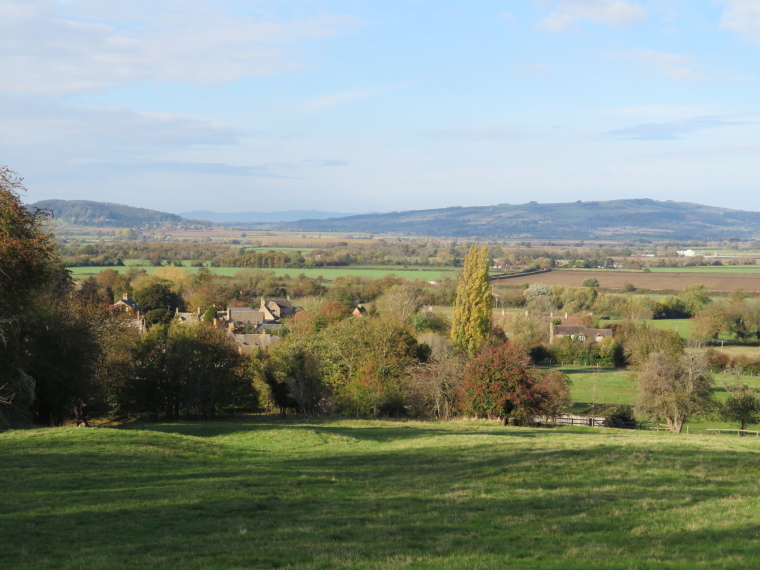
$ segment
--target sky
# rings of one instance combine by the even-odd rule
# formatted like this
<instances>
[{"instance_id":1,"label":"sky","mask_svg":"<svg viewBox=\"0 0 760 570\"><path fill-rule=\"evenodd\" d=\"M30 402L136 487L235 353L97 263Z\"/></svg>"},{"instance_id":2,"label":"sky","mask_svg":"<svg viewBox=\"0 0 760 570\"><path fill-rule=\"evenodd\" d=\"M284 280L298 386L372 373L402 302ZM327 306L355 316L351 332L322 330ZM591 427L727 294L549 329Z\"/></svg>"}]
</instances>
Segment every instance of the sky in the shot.
<instances>
[{"instance_id":1,"label":"sky","mask_svg":"<svg viewBox=\"0 0 760 570\"><path fill-rule=\"evenodd\" d=\"M465 206L643 198L691 202L760 212L760 0L181 0L1 0L0 5L0 161L25 178L28 203L43 199L98 200L174 212L201 210L228 212L310 209L354 213Z\"/></svg>"}]
</instances>

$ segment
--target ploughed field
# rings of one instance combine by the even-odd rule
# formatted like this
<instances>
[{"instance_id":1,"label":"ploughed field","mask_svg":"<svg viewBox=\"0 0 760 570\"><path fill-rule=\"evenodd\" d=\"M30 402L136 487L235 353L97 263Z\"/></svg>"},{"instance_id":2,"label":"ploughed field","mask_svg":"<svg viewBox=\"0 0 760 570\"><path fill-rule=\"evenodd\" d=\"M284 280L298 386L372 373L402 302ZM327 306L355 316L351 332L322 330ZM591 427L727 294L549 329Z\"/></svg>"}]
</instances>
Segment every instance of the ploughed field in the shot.
<instances>
[{"instance_id":1,"label":"ploughed field","mask_svg":"<svg viewBox=\"0 0 760 570\"><path fill-rule=\"evenodd\" d=\"M752 273L743 273L732 267L727 267L720 271L685 271L649 272L617 270L553 270L549 272L526 276L520 276L497 281L498 286L517 286L523 284L543 283L550 285L563 285L581 287L584 280L588 278L596 278L602 288L621 288L627 283L631 283L637 288L656 290L680 290L689 285L696 284L703 284L711 291L735 291L739 289L749 292L760 292L760 272Z\"/></svg>"},{"instance_id":2,"label":"ploughed field","mask_svg":"<svg viewBox=\"0 0 760 570\"><path fill-rule=\"evenodd\" d=\"M467 568L750 568L760 566L760 439L582 428L537 429L502 427L495 422L398 422L253 418L221 422L134 425L134 429L41 429L0 432L2 499L0 503L0 567L15 568Z\"/></svg>"}]
</instances>

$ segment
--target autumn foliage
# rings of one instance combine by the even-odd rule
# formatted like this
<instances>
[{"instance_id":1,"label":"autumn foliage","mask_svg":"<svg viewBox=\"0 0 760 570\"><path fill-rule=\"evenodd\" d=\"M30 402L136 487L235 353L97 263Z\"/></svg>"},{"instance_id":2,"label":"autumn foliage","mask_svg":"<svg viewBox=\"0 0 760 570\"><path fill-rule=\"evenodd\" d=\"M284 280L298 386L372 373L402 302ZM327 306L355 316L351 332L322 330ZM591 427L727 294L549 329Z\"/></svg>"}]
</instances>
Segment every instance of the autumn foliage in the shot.
<instances>
[{"instance_id":1,"label":"autumn foliage","mask_svg":"<svg viewBox=\"0 0 760 570\"><path fill-rule=\"evenodd\" d=\"M481 418L517 418L523 423L529 423L533 417L547 413L554 415L560 413L569 400L569 382L565 376L554 372L550 378L547 374L532 367L530 359L519 347L508 343L489 346L471 359L466 366L461 391L460 406L463 413Z\"/></svg>"}]
</instances>

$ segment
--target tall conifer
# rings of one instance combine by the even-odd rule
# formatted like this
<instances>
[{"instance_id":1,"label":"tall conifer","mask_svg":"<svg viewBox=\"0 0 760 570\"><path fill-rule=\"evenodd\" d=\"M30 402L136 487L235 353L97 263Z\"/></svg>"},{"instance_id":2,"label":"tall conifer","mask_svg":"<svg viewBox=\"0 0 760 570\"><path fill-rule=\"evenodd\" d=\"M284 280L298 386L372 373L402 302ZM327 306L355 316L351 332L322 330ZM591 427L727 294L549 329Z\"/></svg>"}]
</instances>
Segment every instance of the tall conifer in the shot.
<instances>
[{"instance_id":1,"label":"tall conifer","mask_svg":"<svg viewBox=\"0 0 760 570\"><path fill-rule=\"evenodd\" d=\"M459 280L452 319L451 338L463 352L469 355L474 355L486 342L492 330L491 288L488 273L488 246L480 248L473 244L465 258L464 270Z\"/></svg>"}]
</instances>

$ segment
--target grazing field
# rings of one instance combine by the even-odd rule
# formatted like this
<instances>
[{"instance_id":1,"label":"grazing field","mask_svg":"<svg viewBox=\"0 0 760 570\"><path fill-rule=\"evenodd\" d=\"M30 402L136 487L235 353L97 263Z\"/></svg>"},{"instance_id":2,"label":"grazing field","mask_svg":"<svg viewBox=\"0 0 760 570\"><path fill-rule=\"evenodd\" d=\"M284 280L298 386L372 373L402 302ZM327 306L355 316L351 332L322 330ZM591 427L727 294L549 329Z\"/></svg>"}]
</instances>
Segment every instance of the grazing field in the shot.
<instances>
[{"instance_id":1,"label":"grazing field","mask_svg":"<svg viewBox=\"0 0 760 570\"><path fill-rule=\"evenodd\" d=\"M572 405L571 411L575 413L583 413L589 409L592 404L618 404L633 405L637 394L636 383L636 371L624 369L611 369L582 366L558 366L556 368L567 374L572 381L571 395ZM734 429L738 426L713 417L694 417L689 419L687 423L692 431L697 430L703 433L705 429L714 428ZM725 381L732 382L736 380L736 376L715 373L714 378L713 393L717 401L722 402L727 398L728 394L723 385ZM743 382L760 390L760 376L741 376L737 377ZM750 429L760 429L760 425L750 427ZM636 418L644 421L648 418Z\"/></svg>"},{"instance_id":2,"label":"grazing field","mask_svg":"<svg viewBox=\"0 0 760 570\"><path fill-rule=\"evenodd\" d=\"M646 321L651 328L676 332L679 336L685 339L690 339L693 333L693 329L694 321L691 319L654 319Z\"/></svg>"},{"instance_id":3,"label":"grazing field","mask_svg":"<svg viewBox=\"0 0 760 570\"><path fill-rule=\"evenodd\" d=\"M462 270L454 267L446 268L383 266L345 266L343 267L302 268L265 268L261 270L273 272L278 276L285 275L296 276L303 274L312 278L322 277L326 280L330 281L342 276L358 276L370 279L378 279L388 275L394 275L409 280L435 281L445 278L456 278ZM87 266L85 267L68 267L74 278L88 277L106 269L113 269L119 272L127 271L127 266L94 267ZM210 271L218 275L233 276L241 271L252 270L256 268L208 267ZM139 266L149 274L153 273L158 267ZM186 271L193 274L197 272L199 268L189 267L181 267Z\"/></svg>"},{"instance_id":4,"label":"grazing field","mask_svg":"<svg viewBox=\"0 0 760 570\"><path fill-rule=\"evenodd\" d=\"M550 285L564 285L580 287L586 278L597 278L602 288L621 288L627 283L631 283L637 288L656 290L680 290L691 284L703 284L711 291L735 291L739 289L749 292L760 292L760 272L744 273L724 271L720 272L698 272L686 271L650 272L615 270L554 270L547 273L529 276L521 276L499 282L499 286L517 286L523 284L543 283Z\"/></svg>"},{"instance_id":5,"label":"grazing field","mask_svg":"<svg viewBox=\"0 0 760 570\"><path fill-rule=\"evenodd\" d=\"M264 418L231 422L139 426L135 429L43 429L0 433L2 500L0 504L0 566L10 568L385 568L750 568L760 566L760 482L756 476L760 460L759 439L581 428L537 429L502 427L494 423L398 423L375 421L278 421Z\"/></svg>"}]
</instances>

